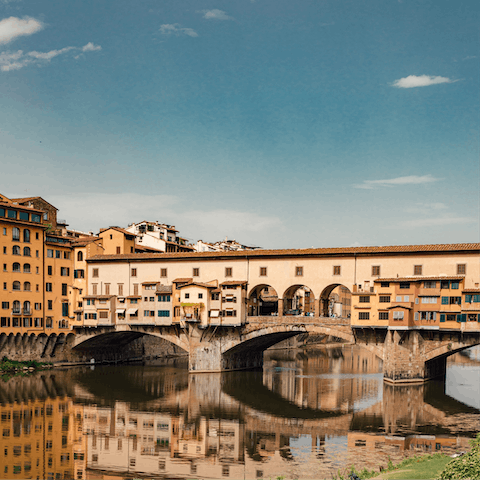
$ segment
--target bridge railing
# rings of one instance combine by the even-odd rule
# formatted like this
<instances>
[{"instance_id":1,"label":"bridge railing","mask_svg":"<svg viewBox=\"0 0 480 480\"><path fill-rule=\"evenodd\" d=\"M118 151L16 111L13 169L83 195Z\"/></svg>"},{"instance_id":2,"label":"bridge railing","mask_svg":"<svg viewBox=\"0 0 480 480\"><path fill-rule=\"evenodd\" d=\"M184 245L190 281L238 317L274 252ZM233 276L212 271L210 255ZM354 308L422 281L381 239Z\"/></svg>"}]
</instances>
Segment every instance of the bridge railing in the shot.
<instances>
[{"instance_id":1,"label":"bridge railing","mask_svg":"<svg viewBox=\"0 0 480 480\"><path fill-rule=\"evenodd\" d=\"M351 324L350 319L343 317L334 317L312 316L282 316L273 315L269 316L247 316L247 322L252 323L267 323L304 324L331 325L341 325L345 326Z\"/></svg>"}]
</instances>

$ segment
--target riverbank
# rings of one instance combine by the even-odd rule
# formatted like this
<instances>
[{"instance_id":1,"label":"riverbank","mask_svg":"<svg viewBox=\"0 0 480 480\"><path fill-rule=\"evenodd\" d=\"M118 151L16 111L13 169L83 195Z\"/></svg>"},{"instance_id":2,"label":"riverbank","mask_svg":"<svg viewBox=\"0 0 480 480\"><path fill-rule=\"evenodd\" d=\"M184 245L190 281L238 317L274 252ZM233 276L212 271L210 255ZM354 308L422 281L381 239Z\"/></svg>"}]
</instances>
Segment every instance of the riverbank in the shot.
<instances>
[{"instance_id":1,"label":"riverbank","mask_svg":"<svg viewBox=\"0 0 480 480\"><path fill-rule=\"evenodd\" d=\"M53 364L49 362L48 363L42 362L38 362L33 360L23 361L19 361L8 359L7 357L3 357L3 358L0 362L0 375L2 378L6 377L10 377L15 375L24 374L31 372L53 368Z\"/></svg>"}]
</instances>

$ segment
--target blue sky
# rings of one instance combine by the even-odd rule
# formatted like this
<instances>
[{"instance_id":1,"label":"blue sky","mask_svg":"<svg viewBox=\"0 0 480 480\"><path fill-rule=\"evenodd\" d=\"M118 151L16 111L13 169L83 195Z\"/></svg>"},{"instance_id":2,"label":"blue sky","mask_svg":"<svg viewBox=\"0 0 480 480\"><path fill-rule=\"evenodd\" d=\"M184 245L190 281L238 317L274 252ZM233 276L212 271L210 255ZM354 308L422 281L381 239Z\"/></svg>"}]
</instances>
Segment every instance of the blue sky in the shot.
<instances>
[{"instance_id":1,"label":"blue sky","mask_svg":"<svg viewBox=\"0 0 480 480\"><path fill-rule=\"evenodd\" d=\"M72 228L91 230L148 219L174 224L186 238L214 241L227 236L244 243L274 248L467 242L479 242L480 172L479 162L480 101L479 1L470 0L306 0L298 2L282 0L85 0L81 2L16 0L0 0L0 192L12 196L41 196L57 206Z\"/></svg>"}]
</instances>

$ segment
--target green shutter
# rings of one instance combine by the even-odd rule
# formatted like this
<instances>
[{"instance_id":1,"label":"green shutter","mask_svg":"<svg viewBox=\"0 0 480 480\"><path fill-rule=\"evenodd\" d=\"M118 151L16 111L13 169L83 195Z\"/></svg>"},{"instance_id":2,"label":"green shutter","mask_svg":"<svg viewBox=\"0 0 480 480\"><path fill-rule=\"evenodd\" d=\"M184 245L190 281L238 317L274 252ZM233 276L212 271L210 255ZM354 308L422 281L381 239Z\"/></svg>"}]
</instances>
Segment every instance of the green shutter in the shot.
<instances>
[{"instance_id":1,"label":"green shutter","mask_svg":"<svg viewBox=\"0 0 480 480\"><path fill-rule=\"evenodd\" d=\"M449 297L441 297L441 304L444 305L448 305L449 303Z\"/></svg>"},{"instance_id":2,"label":"green shutter","mask_svg":"<svg viewBox=\"0 0 480 480\"><path fill-rule=\"evenodd\" d=\"M472 299L472 295L466 294L465 297L465 302L467 303L471 303Z\"/></svg>"},{"instance_id":3,"label":"green shutter","mask_svg":"<svg viewBox=\"0 0 480 480\"><path fill-rule=\"evenodd\" d=\"M444 314L440 314L440 322L445 322L446 320L446 315Z\"/></svg>"},{"instance_id":4,"label":"green shutter","mask_svg":"<svg viewBox=\"0 0 480 480\"><path fill-rule=\"evenodd\" d=\"M457 314L457 322L466 322L466 314Z\"/></svg>"},{"instance_id":5,"label":"green shutter","mask_svg":"<svg viewBox=\"0 0 480 480\"><path fill-rule=\"evenodd\" d=\"M451 282L451 289L459 289L459 282Z\"/></svg>"}]
</instances>

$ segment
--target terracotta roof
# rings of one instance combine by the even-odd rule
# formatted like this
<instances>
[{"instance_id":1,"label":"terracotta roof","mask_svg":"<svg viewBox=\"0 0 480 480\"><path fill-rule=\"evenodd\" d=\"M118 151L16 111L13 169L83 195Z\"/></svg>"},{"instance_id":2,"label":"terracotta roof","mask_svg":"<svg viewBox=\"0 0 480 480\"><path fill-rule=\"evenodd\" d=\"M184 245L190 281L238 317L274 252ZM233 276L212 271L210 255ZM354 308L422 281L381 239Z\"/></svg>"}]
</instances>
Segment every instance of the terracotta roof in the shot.
<instances>
[{"instance_id":1,"label":"terracotta roof","mask_svg":"<svg viewBox=\"0 0 480 480\"><path fill-rule=\"evenodd\" d=\"M172 281L172 283L187 283L192 282L193 278L177 278Z\"/></svg>"},{"instance_id":2,"label":"terracotta roof","mask_svg":"<svg viewBox=\"0 0 480 480\"><path fill-rule=\"evenodd\" d=\"M220 285L243 285L249 283L246 281L227 281L220 283Z\"/></svg>"},{"instance_id":3,"label":"terracotta roof","mask_svg":"<svg viewBox=\"0 0 480 480\"><path fill-rule=\"evenodd\" d=\"M149 247L141 245L135 244L135 250L144 251L142 252L137 252L140 253L163 253L163 251L152 247Z\"/></svg>"},{"instance_id":4,"label":"terracotta roof","mask_svg":"<svg viewBox=\"0 0 480 480\"><path fill-rule=\"evenodd\" d=\"M399 282L408 282L430 281L453 280L461 280L465 279L465 276L452 275L452 276L447 275L445 276L432 276L426 277L420 276L404 277L382 278L375 279L373 283L388 282L392 283Z\"/></svg>"},{"instance_id":5,"label":"terracotta roof","mask_svg":"<svg viewBox=\"0 0 480 480\"><path fill-rule=\"evenodd\" d=\"M52 207L56 210L58 211L58 208L57 208L41 197L39 196L35 196L37 197L31 197L15 198L9 199L13 202L21 203L22 202L26 202L39 199L41 200Z\"/></svg>"},{"instance_id":6,"label":"terracotta roof","mask_svg":"<svg viewBox=\"0 0 480 480\"><path fill-rule=\"evenodd\" d=\"M110 227L103 229L100 230L100 233L103 233L109 230L113 230L117 231L126 235L133 236L137 236L137 235L122 228L113 226L115 227Z\"/></svg>"},{"instance_id":7,"label":"terracotta roof","mask_svg":"<svg viewBox=\"0 0 480 480\"><path fill-rule=\"evenodd\" d=\"M156 293L165 294L171 294L172 292L172 286L170 285L157 285Z\"/></svg>"},{"instance_id":8,"label":"terracotta roof","mask_svg":"<svg viewBox=\"0 0 480 480\"><path fill-rule=\"evenodd\" d=\"M177 289L180 289L185 287L194 286L198 286L206 288L211 288L216 289L218 288L217 285L214 285L201 282L189 282L189 283L177 286Z\"/></svg>"},{"instance_id":9,"label":"terracotta roof","mask_svg":"<svg viewBox=\"0 0 480 480\"><path fill-rule=\"evenodd\" d=\"M125 298L129 299L139 299L143 298L139 295L130 295Z\"/></svg>"},{"instance_id":10,"label":"terracotta roof","mask_svg":"<svg viewBox=\"0 0 480 480\"><path fill-rule=\"evenodd\" d=\"M222 252L181 252L157 254L142 254L141 256L133 254L105 255L92 257L88 261L145 260L158 260L183 259L235 258L276 257L303 256L349 256L376 255L380 256L401 254L436 253L469 252L476 252L480 253L480 243L466 243L462 244L411 245L397 246L346 247L328 248L290 249L268 250L257 250Z\"/></svg>"},{"instance_id":11,"label":"terracotta roof","mask_svg":"<svg viewBox=\"0 0 480 480\"><path fill-rule=\"evenodd\" d=\"M156 281L145 281L140 284L144 285L156 285L160 282Z\"/></svg>"},{"instance_id":12,"label":"terracotta roof","mask_svg":"<svg viewBox=\"0 0 480 480\"><path fill-rule=\"evenodd\" d=\"M478 288L474 289L466 289L462 290L462 293L475 293L480 294L480 289Z\"/></svg>"}]
</instances>

